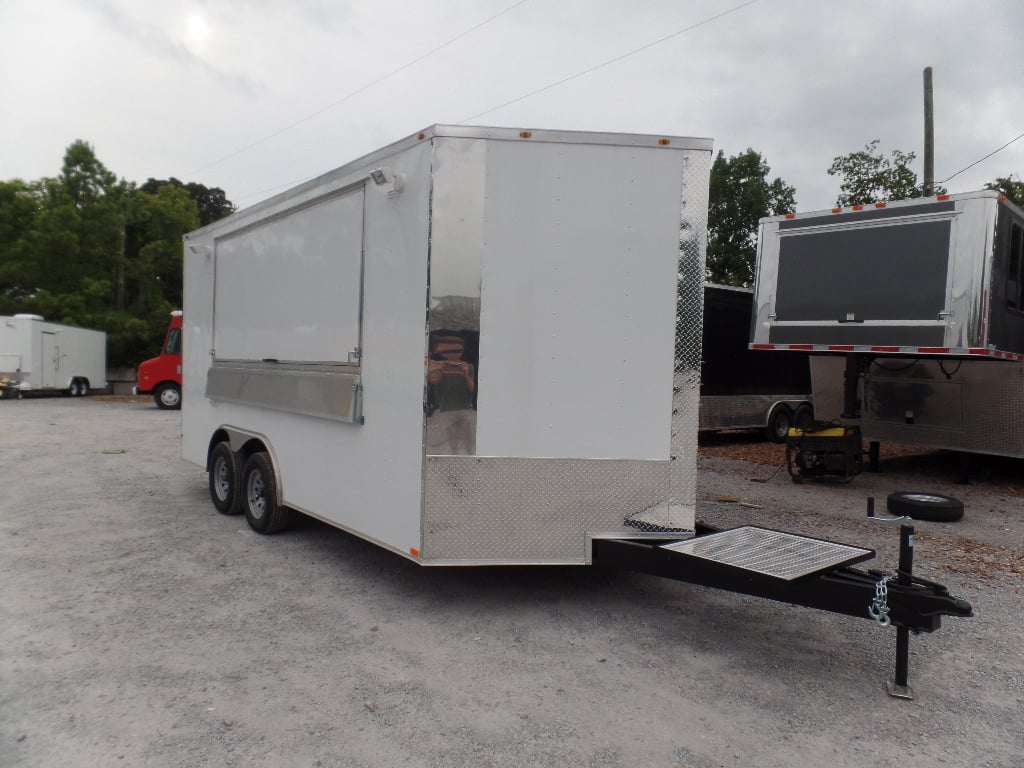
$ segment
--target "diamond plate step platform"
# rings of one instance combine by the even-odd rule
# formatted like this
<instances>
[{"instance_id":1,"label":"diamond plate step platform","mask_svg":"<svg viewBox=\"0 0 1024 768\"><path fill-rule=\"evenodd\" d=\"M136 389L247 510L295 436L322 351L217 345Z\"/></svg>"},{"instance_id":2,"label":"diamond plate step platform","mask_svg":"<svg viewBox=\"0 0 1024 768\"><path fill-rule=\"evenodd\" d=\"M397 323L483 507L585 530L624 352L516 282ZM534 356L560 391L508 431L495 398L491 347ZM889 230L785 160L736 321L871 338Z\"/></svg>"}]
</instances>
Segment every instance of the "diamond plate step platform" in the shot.
<instances>
[{"instance_id":1,"label":"diamond plate step platform","mask_svg":"<svg viewBox=\"0 0 1024 768\"><path fill-rule=\"evenodd\" d=\"M786 581L793 581L809 576L873 558L876 553L872 550L751 526L743 526L736 528L663 545L662 548L688 556Z\"/></svg>"}]
</instances>

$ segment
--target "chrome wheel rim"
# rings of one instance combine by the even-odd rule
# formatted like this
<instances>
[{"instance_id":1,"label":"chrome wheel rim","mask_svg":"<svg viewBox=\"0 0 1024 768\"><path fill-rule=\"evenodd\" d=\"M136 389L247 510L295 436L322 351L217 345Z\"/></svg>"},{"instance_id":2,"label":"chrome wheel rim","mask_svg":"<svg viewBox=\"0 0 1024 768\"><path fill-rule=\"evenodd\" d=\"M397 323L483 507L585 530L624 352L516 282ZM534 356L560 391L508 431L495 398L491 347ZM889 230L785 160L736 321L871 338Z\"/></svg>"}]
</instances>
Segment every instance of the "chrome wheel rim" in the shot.
<instances>
[{"instance_id":1,"label":"chrome wheel rim","mask_svg":"<svg viewBox=\"0 0 1024 768\"><path fill-rule=\"evenodd\" d=\"M248 506L250 513L254 519L260 519L264 516L266 509L266 504L265 487L261 472L257 471L253 471L249 475L247 483L247 494Z\"/></svg>"},{"instance_id":2,"label":"chrome wheel rim","mask_svg":"<svg viewBox=\"0 0 1024 768\"><path fill-rule=\"evenodd\" d=\"M219 501L226 501L231 491L230 475L228 463L223 457L218 457L214 465L214 489Z\"/></svg>"},{"instance_id":3,"label":"chrome wheel rim","mask_svg":"<svg viewBox=\"0 0 1024 768\"><path fill-rule=\"evenodd\" d=\"M927 503L945 502L947 500L943 497L924 493L905 493L901 495L905 499Z\"/></svg>"}]
</instances>

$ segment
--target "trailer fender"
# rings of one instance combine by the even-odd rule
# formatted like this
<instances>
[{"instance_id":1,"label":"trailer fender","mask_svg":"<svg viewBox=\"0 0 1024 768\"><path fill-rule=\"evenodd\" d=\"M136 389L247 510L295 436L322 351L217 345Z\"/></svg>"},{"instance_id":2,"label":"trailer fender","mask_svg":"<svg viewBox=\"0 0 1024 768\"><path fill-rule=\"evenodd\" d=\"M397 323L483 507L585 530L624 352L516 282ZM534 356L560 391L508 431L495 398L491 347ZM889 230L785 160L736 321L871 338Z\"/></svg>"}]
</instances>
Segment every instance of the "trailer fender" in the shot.
<instances>
[{"instance_id":1,"label":"trailer fender","mask_svg":"<svg viewBox=\"0 0 1024 768\"><path fill-rule=\"evenodd\" d=\"M284 484L280 473L278 457L271 441L264 434L228 425L221 425L214 431L208 444L206 468L208 473L211 469L214 449L218 443L227 442L231 451L236 454L243 470L246 463L253 454L260 452L266 453L274 476L272 490L276 493L276 504L284 504Z\"/></svg>"}]
</instances>

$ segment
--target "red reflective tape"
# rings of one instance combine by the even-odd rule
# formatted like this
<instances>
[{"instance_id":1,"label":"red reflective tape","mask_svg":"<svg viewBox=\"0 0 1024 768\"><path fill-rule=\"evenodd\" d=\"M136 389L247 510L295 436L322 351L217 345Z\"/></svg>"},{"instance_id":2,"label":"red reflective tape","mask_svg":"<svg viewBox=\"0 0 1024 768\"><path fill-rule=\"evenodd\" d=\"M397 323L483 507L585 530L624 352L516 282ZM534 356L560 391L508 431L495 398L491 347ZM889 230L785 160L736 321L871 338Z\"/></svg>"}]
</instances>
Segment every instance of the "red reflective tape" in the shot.
<instances>
[{"instance_id":1,"label":"red reflective tape","mask_svg":"<svg viewBox=\"0 0 1024 768\"><path fill-rule=\"evenodd\" d=\"M985 348L970 348L968 351L969 354L974 355L978 355L989 356L993 354L992 351Z\"/></svg>"},{"instance_id":2,"label":"red reflective tape","mask_svg":"<svg viewBox=\"0 0 1024 768\"><path fill-rule=\"evenodd\" d=\"M869 349L874 352L900 352L900 347L896 346L873 346Z\"/></svg>"},{"instance_id":3,"label":"red reflective tape","mask_svg":"<svg viewBox=\"0 0 1024 768\"><path fill-rule=\"evenodd\" d=\"M948 354L950 351L950 349L945 347L918 347L917 350L919 353L928 354Z\"/></svg>"},{"instance_id":4,"label":"red reflective tape","mask_svg":"<svg viewBox=\"0 0 1024 768\"><path fill-rule=\"evenodd\" d=\"M830 351L846 351L851 352L855 350L855 347L852 345L830 345L826 347Z\"/></svg>"},{"instance_id":5,"label":"red reflective tape","mask_svg":"<svg viewBox=\"0 0 1024 768\"><path fill-rule=\"evenodd\" d=\"M814 345L810 344L792 344L787 347L792 350L807 351L811 351L814 349Z\"/></svg>"},{"instance_id":6,"label":"red reflective tape","mask_svg":"<svg viewBox=\"0 0 1024 768\"><path fill-rule=\"evenodd\" d=\"M772 344L751 344L751 349L760 350L772 350L776 349L776 345Z\"/></svg>"}]
</instances>

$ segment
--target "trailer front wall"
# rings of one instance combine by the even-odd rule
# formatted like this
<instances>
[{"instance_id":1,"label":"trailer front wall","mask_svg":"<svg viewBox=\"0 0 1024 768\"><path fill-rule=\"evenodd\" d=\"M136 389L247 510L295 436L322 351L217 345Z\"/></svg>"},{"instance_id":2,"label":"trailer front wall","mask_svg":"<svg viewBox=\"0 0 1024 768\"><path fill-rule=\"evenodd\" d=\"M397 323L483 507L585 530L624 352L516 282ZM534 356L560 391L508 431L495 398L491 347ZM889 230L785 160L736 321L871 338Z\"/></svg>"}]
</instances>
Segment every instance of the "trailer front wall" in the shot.
<instances>
[{"instance_id":1,"label":"trailer front wall","mask_svg":"<svg viewBox=\"0 0 1024 768\"><path fill-rule=\"evenodd\" d=\"M434 562L583 562L589 557L587 534L622 531L628 518L692 529L693 521L701 282L688 279L681 302L689 316L681 323L676 413L687 422L672 423L681 206L686 205L688 277L702 272L709 153L614 144L439 138L435 145L430 280L430 349L458 338L476 372L475 412L456 417L471 436L450 443L432 420L454 418L439 410L427 416L422 558Z\"/></svg>"},{"instance_id":2,"label":"trailer front wall","mask_svg":"<svg viewBox=\"0 0 1024 768\"><path fill-rule=\"evenodd\" d=\"M28 379L34 357L31 345L31 325L24 321L10 317L1 317L0 322L0 377L8 378L13 384Z\"/></svg>"}]
</instances>

